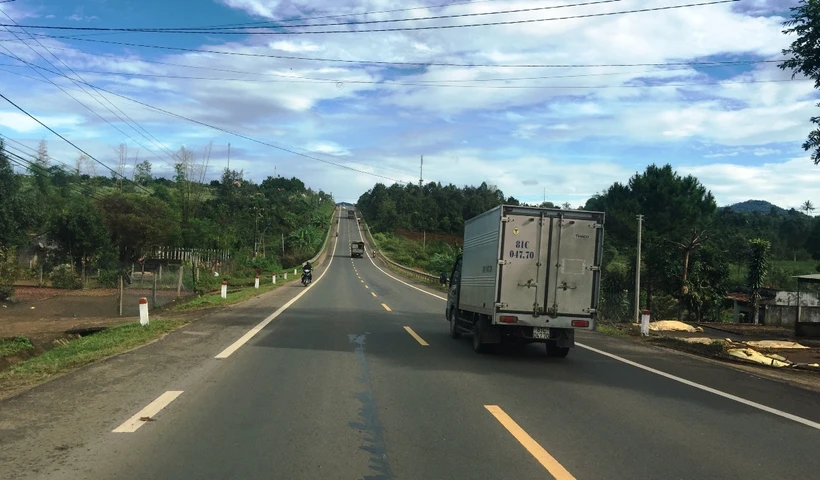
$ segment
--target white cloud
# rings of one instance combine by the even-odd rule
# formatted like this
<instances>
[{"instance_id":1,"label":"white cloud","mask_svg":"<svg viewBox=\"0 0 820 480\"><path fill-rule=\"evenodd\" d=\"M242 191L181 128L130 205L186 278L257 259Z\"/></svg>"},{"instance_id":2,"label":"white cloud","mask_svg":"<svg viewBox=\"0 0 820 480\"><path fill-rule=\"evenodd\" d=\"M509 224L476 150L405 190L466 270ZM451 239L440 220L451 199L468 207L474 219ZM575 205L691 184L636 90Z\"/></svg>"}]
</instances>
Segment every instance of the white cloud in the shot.
<instances>
[{"instance_id":1,"label":"white cloud","mask_svg":"<svg viewBox=\"0 0 820 480\"><path fill-rule=\"evenodd\" d=\"M34 120L22 113L11 111L4 111L0 110L0 126L2 126L20 133L30 133L43 131L41 125ZM64 127L75 126L81 123L82 119L77 116L72 115L68 116L43 116L39 117L41 121L52 127Z\"/></svg>"},{"instance_id":2,"label":"white cloud","mask_svg":"<svg viewBox=\"0 0 820 480\"><path fill-rule=\"evenodd\" d=\"M817 199L817 186L820 182L820 167L814 165L808 157L797 157L781 163L768 163L761 165L745 165L726 163L688 167L683 166L678 168L681 173L694 175L708 188L712 191L720 205L727 205L755 198L762 198L784 208L796 207L808 199Z\"/></svg>"},{"instance_id":3,"label":"white cloud","mask_svg":"<svg viewBox=\"0 0 820 480\"><path fill-rule=\"evenodd\" d=\"M76 13L66 17L64 18L67 20L80 22L81 21L89 22L88 21L98 20L98 17L93 15L91 16L86 16L79 14Z\"/></svg>"},{"instance_id":4,"label":"white cloud","mask_svg":"<svg viewBox=\"0 0 820 480\"><path fill-rule=\"evenodd\" d=\"M753 150L753 154L756 156L765 156L780 153L780 150L768 148L757 148Z\"/></svg>"},{"instance_id":5,"label":"white cloud","mask_svg":"<svg viewBox=\"0 0 820 480\"><path fill-rule=\"evenodd\" d=\"M656 150L659 158L707 145L694 155L707 159L726 158L737 164L718 164L701 172L719 187L743 197L732 185L749 186L747 175L757 178L759 170L739 171L764 156L776 162L791 142L797 149L811 128L809 117L816 115L816 94L810 82L781 82L790 75L771 64L733 75L728 68L650 67L541 68L399 67L131 49L115 57L92 56L73 49L54 51L75 69L164 75L255 79L254 83L82 73L86 80L159 107L250 136L340 157L332 160L393 178L417 182L416 159L425 154L425 178L462 184L492 180L507 194L540 200L543 185L558 185L553 201L575 200L626 178L642 167L631 160ZM789 41L780 31L782 0L750 0L737 5L721 5L607 17L480 28L340 35L209 39L207 48L238 53L407 62L561 64L665 63L712 58L776 58ZM379 179L302 159L176 119L111 96L113 102L169 146L185 141L243 145L248 175L265 176L274 162L282 173L308 176L316 185L351 201ZM104 150L106 138L116 144L123 136L52 87L2 73L0 86L32 112L47 113L58 126ZM222 4L253 16L247 20L339 15L421 5L393 0L281 0L221 0ZM557 5L559 1L512 0L504 3L482 2L400 12L329 18L321 22L401 18ZM579 7L523 14L437 21L441 25L498 19L528 19L645 8L646 2L626 0L617 4ZM2 113L0 124L33 138L43 131ZM16 43L2 43L28 61L41 62L31 50ZM74 22L96 19L89 5L71 15ZM108 119L116 118L80 91L77 96ZM790 194L788 184L773 182L773 195ZM143 59L190 65L196 69L146 63ZM717 182L718 167L735 175ZM68 47L55 39L41 39L46 46ZM163 37L151 43L174 45L175 39ZM663 83L708 85L635 87ZM653 6L676 4L671 0L655 0ZM76 86L57 80L75 93ZM297 77L328 79L322 83ZM94 44L77 43L86 49L96 48ZM116 121L131 136L137 133ZM772 161L769 174L780 168ZM636 156L630 148L646 149Z\"/></svg>"},{"instance_id":6,"label":"white cloud","mask_svg":"<svg viewBox=\"0 0 820 480\"><path fill-rule=\"evenodd\" d=\"M319 142L308 145L307 150L314 152L331 155L338 156L350 156L351 152L346 148L334 142Z\"/></svg>"}]
</instances>

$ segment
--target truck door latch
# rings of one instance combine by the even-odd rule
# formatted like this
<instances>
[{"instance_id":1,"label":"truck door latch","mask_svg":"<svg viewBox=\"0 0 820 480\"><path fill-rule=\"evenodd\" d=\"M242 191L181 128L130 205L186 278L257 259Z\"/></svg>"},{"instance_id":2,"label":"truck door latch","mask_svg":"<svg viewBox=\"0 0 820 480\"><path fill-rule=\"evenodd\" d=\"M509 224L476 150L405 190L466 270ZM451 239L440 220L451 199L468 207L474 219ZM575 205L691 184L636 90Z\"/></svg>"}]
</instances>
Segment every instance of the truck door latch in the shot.
<instances>
[{"instance_id":1,"label":"truck door latch","mask_svg":"<svg viewBox=\"0 0 820 480\"><path fill-rule=\"evenodd\" d=\"M530 279L524 284L518 283L518 286L522 287L533 288L537 287L537 282L535 282L531 279Z\"/></svg>"},{"instance_id":2,"label":"truck door latch","mask_svg":"<svg viewBox=\"0 0 820 480\"><path fill-rule=\"evenodd\" d=\"M568 290L569 289L575 289L578 287L574 284L569 285L566 281L562 281L559 287L560 288L564 291Z\"/></svg>"}]
</instances>

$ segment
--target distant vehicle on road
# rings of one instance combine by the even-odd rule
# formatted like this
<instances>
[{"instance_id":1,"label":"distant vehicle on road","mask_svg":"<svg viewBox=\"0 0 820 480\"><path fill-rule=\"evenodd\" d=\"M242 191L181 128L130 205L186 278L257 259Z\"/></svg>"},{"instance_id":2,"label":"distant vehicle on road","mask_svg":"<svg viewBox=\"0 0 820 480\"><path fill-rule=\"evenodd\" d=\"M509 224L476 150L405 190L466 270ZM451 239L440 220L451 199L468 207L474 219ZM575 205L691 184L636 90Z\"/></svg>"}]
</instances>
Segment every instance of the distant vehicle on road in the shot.
<instances>
[{"instance_id":1,"label":"distant vehicle on road","mask_svg":"<svg viewBox=\"0 0 820 480\"><path fill-rule=\"evenodd\" d=\"M348 219L352 219L356 218L355 212L353 209L349 209L347 210L348 214Z\"/></svg>"},{"instance_id":2,"label":"distant vehicle on road","mask_svg":"<svg viewBox=\"0 0 820 480\"><path fill-rule=\"evenodd\" d=\"M576 329L592 330L596 321L601 271L604 213L598 212L501 205L465 222L463 254L458 256L451 271L445 315L450 325L450 337L457 338L463 333L472 333L474 351L485 352L501 342L519 343L545 343L548 356L565 357L574 345L574 333Z\"/></svg>"},{"instance_id":3,"label":"distant vehicle on road","mask_svg":"<svg viewBox=\"0 0 820 480\"><path fill-rule=\"evenodd\" d=\"M365 246L364 242L351 242L350 251L351 257L356 258L362 258L365 253Z\"/></svg>"}]
</instances>

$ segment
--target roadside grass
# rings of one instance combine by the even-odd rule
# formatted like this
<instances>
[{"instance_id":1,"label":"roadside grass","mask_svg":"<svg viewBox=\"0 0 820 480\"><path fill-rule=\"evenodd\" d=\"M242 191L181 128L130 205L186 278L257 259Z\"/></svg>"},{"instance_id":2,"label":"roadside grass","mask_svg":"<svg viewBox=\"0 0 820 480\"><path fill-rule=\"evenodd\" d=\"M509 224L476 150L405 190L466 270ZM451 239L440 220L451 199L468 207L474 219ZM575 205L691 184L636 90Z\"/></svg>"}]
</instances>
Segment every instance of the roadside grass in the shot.
<instances>
[{"instance_id":1,"label":"roadside grass","mask_svg":"<svg viewBox=\"0 0 820 480\"><path fill-rule=\"evenodd\" d=\"M11 339L0 339L0 358L11 356L26 350L33 349L34 347L30 340L27 337L19 337L9 338Z\"/></svg>"},{"instance_id":2,"label":"roadside grass","mask_svg":"<svg viewBox=\"0 0 820 480\"><path fill-rule=\"evenodd\" d=\"M720 340L714 340L711 344L692 343L676 338L659 336L661 337L649 337L643 340L650 344L673 349L706 357L729 359L728 355L725 354L723 342Z\"/></svg>"},{"instance_id":3,"label":"roadside grass","mask_svg":"<svg viewBox=\"0 0 820 480\"><path fill-rule=\"evenodd\" d=\"M411 273L396 267L386 262L382 262L382 265L387 267L391 271L398 274L403 277L417 282L441 292L447 292L448 288L437 281L434 281L421 278Z\"/></svg>"},{"instance_id":4,"label":"roadside grass","mask_svg":"<svg viewBox=\"0 0 820 480\"><path fill-rule=\"evenodd\" d=\"M596 327L596 331L603 334L612 336L616 336L620 337L627 336L627 333L621 329L619 329L609 324L600 324Z\"/></svg>"},{"instance_id":5,"label":"roadside grass","mask_svg":"<svg viewBox=\"0 0 820 480\"><path fill-rule=\"evenodd\" d=\"M187 323L186 319L167 318L152 320L149 325L144 327L136 323L117 325L96 333L60 345L38 356L19 362L6 371L0 373L0 392L8 387L17 387L41 381L58 374L64 373L78 367L134 348L157 338Z\"/></svg>"},{"instance_id":6,"label":"roadside grass","mask_svg":"<svg viewBox=\"0 0 820 480\"><path fill-rule=\"evenodd\" d=\"M166 311L173 312L190 312L210 308L235 304L244 301L253 297L273 290L284 283L280 280L275 284L260 284L260 288L256 289L251 286L228 292L224 300L219 292L205 294L187 301L172 306Z\"/></svg>"},{"instance_id":7,"label":"roadside grass","mask_svg":"<svg viewBox=\"0 0 820 480\"><path fill-rule=\"evenodd\" d=\"M635 337L639 336L639 332L637 328L631 324L625 323L614 323L606 321L602 322L599 322L596 327L596 331L599 333L611 336L620 337Z\"/></svg>"}]
</instances>

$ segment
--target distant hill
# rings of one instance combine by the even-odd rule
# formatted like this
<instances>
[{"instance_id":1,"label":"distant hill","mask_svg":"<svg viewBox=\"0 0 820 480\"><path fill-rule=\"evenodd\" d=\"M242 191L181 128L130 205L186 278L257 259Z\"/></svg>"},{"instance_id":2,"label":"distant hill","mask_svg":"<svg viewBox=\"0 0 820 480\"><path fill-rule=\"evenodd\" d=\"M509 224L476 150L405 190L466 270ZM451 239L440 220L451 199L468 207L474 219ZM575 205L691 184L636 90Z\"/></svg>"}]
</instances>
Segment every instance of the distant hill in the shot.
<instances>
[{"instance_id":1,"label":"distant hill","mask_svg":"<svg viewBox=\"0 0 820 480\"><path fill-rule=\"evenodd\" d=\"M354 204L346 202L340 202L335 205L339 206L343 206L347 208L351 208L354 207Z\"/></svg>"},{"instance_id":2,"label":"distant hill","mask_svg":"<svg viewBox=\"0 0 820 480\"><path fill-rule=\"evenodd\" d=\"M769 214L774 207L778 215L787 215L789 211L764 200L748 200L743 202L737 203L729 206L730 210L740 213L749 213L758 212L762 214Z\"/></svg>"}]
</instances>

